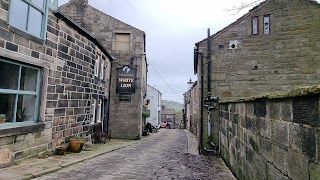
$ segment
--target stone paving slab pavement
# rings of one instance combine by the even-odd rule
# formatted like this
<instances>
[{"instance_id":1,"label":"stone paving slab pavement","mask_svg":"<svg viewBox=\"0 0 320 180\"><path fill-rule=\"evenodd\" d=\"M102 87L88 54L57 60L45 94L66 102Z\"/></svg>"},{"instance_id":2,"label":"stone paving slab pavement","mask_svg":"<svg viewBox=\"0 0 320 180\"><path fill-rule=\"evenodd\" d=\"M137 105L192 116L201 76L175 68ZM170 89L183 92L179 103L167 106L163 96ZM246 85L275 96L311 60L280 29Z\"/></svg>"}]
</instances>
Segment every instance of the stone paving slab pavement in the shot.
<instances>
[{"instance_id":1,"label":"stone paving slab pavement","mask_svg":"<svg viewBox=\"0 0 320 180\"><path fill-rule=\"evenodd\" d=\"M157 133L152 133L148 136L141 139L143 140L135 140L113 139L109 142L107 140L106 144L94 144L89 148L85 151L81 151L80 153L68 153L62 156L50 156L44 159L40 159L35 157L31 158L24 159L20 161L15 165L0 170L0 180L27 180L43 176L50 173L58 171L63 171L69 168L75 168L84 161L89 160L93 158L108 153L114 151L125 148L134 144L141 143L148 139L152 139L157 140L151 137L162 137L161 133L166 133L165 130L161 130ZM196 139L194 135L188 130L184 130L185 134L187 138L187 151L190 156L186 156L188 162L194 161L194 156L200 157L198 153L198 144ZM119 179L130 179L143 175L133 174L131 173L124 177L123 174L119 174ZM219 159L215 159L215 161L222 165L222 168L226 168L223 162L218 162L223 160ZM105 179L109 179L112 178L107 175L102 178ZM128 157L127 160L132 159L133 162L135 158ZM170 159L168 163L171 164L174 159ZM145 179L152 179L152 176L148 177ZM76 175L80 178L81 174ZM172 167L172 171L174 171L174 167ZM117 178L113 176L113 180ZM147 172L142 173L147 175ZM92 175L91 178L95 178ZM77 179L78 177L72 177ZM163 178L168 179L169 177ZM170 173L167 174L170 176Z\"/></svg>"},{"instance_id":2,"label":"stone paving slab pavement","mask_svg":"<svg viewBox=\"0 0 320 180\"><path fill-rule=\"evenodd\" d=\"M88 150L77 153L68 153L62 156L53 156L43 159L35 158L29 158L18 161L15 165L6 168L0 169L0 180L26 180L42 176L43 175L57 171L61 169L72 165L103 154L109 152L126 147L141 141L133 140L115 139L111 139L111 142L107 141L106 144L93 144ZM186 130L185 131L188 137L188 152L197 155L197 143L193 134L190 131ZM149 137L143 137L142 140L143 140ZM152 134L149 135L152 136Z\"/></svg>"}]
</instances>

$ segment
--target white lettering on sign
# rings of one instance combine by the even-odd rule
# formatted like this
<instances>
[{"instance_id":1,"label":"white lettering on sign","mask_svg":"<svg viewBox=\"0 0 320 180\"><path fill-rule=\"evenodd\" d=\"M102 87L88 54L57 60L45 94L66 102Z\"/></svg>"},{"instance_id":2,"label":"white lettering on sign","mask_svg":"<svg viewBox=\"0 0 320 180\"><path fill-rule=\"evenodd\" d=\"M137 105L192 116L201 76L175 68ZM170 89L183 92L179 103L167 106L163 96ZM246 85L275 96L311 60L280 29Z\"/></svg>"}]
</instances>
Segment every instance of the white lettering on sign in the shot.
<instances>
[{"instance_id":1,"label":"white lettering on sign","mask_svg":"<svg viewBox=\"0 0 320 180\"><path fill-rule=\"evenodd\" d=\"M133 86L130 84L122 84L121 82L120 87L123 88L131 88Z\"/></svg>"},{"instance_id":2,"label":"white lettering on sign","mask_svg":"<svg viewBox=\"0 0 320 180\"><path fill-rule=\"evenodd\" d=\"M119 78L119 82L134 82L134 80L130 78Z\"/></svg>"}]
</instances>

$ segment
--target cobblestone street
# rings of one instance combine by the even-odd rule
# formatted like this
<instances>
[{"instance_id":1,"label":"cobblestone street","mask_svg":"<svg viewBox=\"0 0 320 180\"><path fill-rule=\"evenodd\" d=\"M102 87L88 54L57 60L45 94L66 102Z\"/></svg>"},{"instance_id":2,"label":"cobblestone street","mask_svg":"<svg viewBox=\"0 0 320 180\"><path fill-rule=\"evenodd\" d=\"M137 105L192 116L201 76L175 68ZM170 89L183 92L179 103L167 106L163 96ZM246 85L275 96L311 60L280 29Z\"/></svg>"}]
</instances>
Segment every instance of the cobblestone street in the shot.
<instances>
[{"instance_id":1,"label":"cobblestone street","mask_svg":"<svg viewBox=\"0 0 320 180\"><path fill-rule=\"evenodd\" d=\"M114 180L137 179L141 180L144 179L220 179L227 180L235 179L221 159L217 157L208 157L188 154L188 139L185 131L178 129L161 129L160 132L152 134L148 139L119 150L114 151L69 167L48 175L37 178L38 180L65 179L73 180L88 179L110 179Z\"/></svg>"}]
</instances>

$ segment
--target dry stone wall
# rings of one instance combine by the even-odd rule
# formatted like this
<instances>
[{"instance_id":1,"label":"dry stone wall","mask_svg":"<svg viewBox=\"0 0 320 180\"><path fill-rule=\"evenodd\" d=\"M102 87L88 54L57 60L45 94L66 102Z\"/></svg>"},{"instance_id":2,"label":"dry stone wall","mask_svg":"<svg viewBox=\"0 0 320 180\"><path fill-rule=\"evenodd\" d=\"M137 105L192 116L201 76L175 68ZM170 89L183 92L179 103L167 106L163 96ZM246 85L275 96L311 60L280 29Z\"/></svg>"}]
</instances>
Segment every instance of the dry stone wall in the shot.
<instances>
[{"instance_id":1,"label":"dry stone wall","mask_svg":"<svg viewBox=\"0 0 320 180\"><path fill-rule=\"evenodd\" d=\"M222 156L230 168L239 179L301 179L319 179L319 150L320 144L319 140L320 106L319 92L298 96L272 99L267 97L240 102L228 102L220 104L220 151Z\"/></svg>"}]
</instances>

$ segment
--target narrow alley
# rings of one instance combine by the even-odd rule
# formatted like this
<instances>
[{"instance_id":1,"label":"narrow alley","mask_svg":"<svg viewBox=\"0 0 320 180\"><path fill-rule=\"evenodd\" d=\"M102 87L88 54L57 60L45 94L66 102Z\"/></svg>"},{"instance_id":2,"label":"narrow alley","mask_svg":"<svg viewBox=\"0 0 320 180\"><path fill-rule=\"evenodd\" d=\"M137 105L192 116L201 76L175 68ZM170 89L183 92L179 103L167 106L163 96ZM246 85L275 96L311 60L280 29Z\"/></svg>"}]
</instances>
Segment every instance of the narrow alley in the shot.
<instances>
[{"instance_id":1,"label":"narrow alley","mask_svg":"<svg viewBox=\"0 0 320 180\"><path fill-rule=\"evenodd\" d=\"M188 153L188 145L192 144L188 142L187 131L179 129L162 129L157 133L155 133L147 139L122 149L114 151L66 168L51 174L37 178L39 180L66 179L70 180L91 179L110 179L114 180L137 179L141 180L144 179L216 179L231 180L235 179L227 167L226 167L221 158L195 155Z\"/></svg>"}]
</instances>

